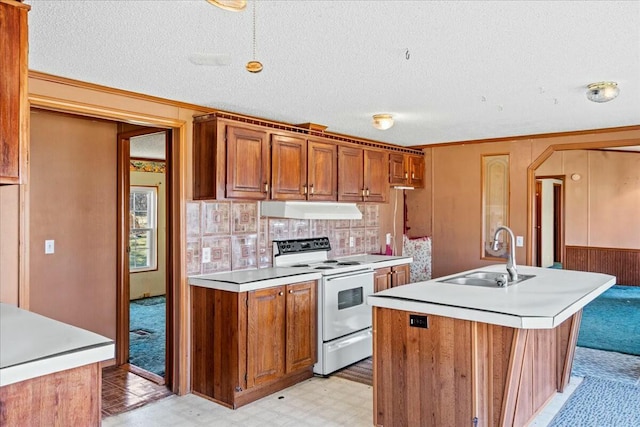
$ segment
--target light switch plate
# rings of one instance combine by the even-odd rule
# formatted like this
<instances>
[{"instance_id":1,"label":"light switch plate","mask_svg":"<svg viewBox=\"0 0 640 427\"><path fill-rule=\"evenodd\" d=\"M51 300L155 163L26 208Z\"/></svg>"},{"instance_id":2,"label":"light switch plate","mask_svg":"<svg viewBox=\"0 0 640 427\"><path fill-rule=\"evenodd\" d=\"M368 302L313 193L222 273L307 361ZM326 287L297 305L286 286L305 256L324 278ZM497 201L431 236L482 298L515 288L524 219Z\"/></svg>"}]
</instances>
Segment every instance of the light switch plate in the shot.
<instances>
[{"instance_id":1,"label":"light switch plate","mask_svg":"<svg viewBox=\"0 0 640 427\"><path fill-rule=\"evenodd\" d=\"M55 241L53 240L45 240L45 254L54 254L55 250Z\"/></svg>"},{"instance_id":2,"label":"light switch plate","mask_svg":"<svg viewBox=\"0 0 640 427\"><path fill-rule=\"evenodd\" d=\"M206 247L202 249L202 263L207 263L211 262L211 248Z\"/></svg>"},{"instance_id":3,"label":"light switch plate","mask_svg":"<svg viewBox=\"0 0 640 427\"><path fill-rule=\"evenodd\" d=\"M523 247L524 245L524 240L523 236L516 236L516 247Z\"/></svg>"}]
</instances>

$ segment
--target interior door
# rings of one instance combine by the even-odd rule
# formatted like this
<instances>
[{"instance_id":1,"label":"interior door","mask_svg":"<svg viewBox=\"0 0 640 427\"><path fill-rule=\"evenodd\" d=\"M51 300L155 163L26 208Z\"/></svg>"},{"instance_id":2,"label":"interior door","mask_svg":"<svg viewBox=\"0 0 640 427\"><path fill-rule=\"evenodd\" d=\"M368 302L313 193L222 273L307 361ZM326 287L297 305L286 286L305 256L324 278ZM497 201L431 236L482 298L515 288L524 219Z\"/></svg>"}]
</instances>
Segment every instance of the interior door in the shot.
<instances>
[{"instance_id":1,"label":"interior door","mask_svg":"<svg viewBox=\"0 0 640 427\"><path fill-rule=\"evenodd\" d=\"M170 384L170 376L172 361L171 343L172 339L172 313L173 301L170 283L171 277L170 251L171 245L170 221L171 203L170 193L171 181L170 131L152 128L143 128L118 134L118 271L116 361L118 365L123 365L137 374L161 384ZM131 299L150 296L149 292L141 292L141 295L132 295L132 274L151 274L152 280L158 281L154 295L165 294L165 303L156 309L164 312L164 321L156 322L158 330L150 331L145 328L136 328L131 322ZM159 334L158 345L164 345L163 349L153 348L156 354L154 359L163 358L164 369L151 369L147 366L131 363L131 336L137 339L138 330L141 334L152 332ZM133 139L157 133L162 143L163 138L164 159L136 159L132 162L131 148ZM138 217L148 217L135 200L132 206L130 197L144 196L144 191L136 191L153 188L156 195L153 213L157 219L153 228L148 223L140 224ZM134 174L140 170L147 170L150 164L160 165L164 162L163 181L155 184L158 174L158 170L153 170L150 178L155 181L149 185L138 181L145 178ZM138 246L138 239L133 239L134 235L143 235L146 227L155 230L154 241L154 248ZM143 253L154 254L154 265L142 265L136 259ZM163 271L161 277L156 274ZM149 243L146 238L141 241ZM166 338L161 339L162 332ZM141 165L137 171L136 165ZM147 316L146 312L140 316Z\"/></svg>"}]
</instances>

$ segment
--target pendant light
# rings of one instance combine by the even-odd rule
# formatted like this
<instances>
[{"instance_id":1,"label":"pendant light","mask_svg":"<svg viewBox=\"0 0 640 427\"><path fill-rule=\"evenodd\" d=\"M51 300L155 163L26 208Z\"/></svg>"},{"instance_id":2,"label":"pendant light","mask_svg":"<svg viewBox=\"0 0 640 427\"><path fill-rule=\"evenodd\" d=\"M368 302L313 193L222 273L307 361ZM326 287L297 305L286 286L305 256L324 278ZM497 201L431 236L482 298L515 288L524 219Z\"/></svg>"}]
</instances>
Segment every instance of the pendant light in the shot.
<instances>
[{"instance_id":1,"label":"pendant light","mask_svg":"<svg viewBox=\"0 0 640 427\"><path fill-rule=\"evenodd\" d=\"M263 67L262 63L256 60L256 1L254 0L253 3L253 28L252 26L253 32L253 60L248 62L245 67L248 72L254 73L258 73L262 71Z\"/></svg>"}]
</instances>

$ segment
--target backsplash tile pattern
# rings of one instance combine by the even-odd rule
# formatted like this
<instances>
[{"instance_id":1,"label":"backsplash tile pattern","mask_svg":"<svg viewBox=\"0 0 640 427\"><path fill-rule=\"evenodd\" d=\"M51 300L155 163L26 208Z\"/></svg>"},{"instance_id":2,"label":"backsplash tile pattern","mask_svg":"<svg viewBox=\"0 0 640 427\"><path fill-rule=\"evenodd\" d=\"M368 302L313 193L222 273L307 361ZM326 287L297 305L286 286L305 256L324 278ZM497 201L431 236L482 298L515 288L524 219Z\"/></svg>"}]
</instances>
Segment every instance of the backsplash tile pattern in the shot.
<instances>
[{"instance_id":1,"label":"backsplash tile pattern","mask_svg":"<svg viewBox=\"0 0 640 427\"><path fill-rule=\"evenodd\" d=\"M187 273L190 275L256 268L267 268L272 266L272 240L328 236L332 247L328 257L336 257L367 253L377 253L381 251L379 235L379 206L375 204L357 204L363 215L363 220L305 220L259 217L259 202L245 201L195 201L187 203ZM211 249L211 262L202 263L202 251L205 247ZM349 246L350 238L353 238L354 246Z\"/></svg>"}]
</instances>

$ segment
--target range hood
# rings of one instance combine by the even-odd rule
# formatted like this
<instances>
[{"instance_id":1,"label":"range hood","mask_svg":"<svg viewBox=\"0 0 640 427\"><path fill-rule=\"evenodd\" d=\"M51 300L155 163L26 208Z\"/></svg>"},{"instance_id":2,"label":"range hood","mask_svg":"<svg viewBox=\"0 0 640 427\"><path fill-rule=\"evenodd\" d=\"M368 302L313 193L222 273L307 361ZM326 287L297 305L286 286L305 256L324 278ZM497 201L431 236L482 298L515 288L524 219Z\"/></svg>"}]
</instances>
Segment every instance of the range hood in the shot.
<instances>
[{"instance_id":1,"label":"range hood","mask_svg":"<svg viewBox=\"0 0 640 427\"><path fill-rule=\"evenodd\" d=\"M355 203L319 202L291 201L265 201L261 203L261 216L302 219L320 219L329 220L352 219L362 219L362 213L357 207Z\"/></svg>"}]
</instances>

